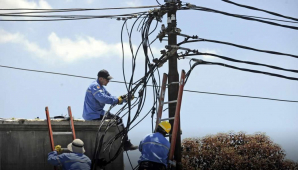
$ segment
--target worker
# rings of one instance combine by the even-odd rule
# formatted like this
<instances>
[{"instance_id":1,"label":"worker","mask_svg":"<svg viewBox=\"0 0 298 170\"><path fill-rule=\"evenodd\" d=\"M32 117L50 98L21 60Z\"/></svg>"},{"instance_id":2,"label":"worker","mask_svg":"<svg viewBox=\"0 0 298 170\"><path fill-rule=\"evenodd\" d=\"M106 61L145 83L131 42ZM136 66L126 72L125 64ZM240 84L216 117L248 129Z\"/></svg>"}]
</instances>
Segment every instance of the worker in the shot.
<instances>
[{"instance_id":1,"label":"worker","mask_svg":"<svg viewBox=\"0 0 298 170\"><path fill-rule=\"evenodd\" d=\"M69 144L68 143L67 149L72 153L63 153L58 155L59 152L60 154L62 150L60 145L58 145L55 147L55 151L50 152L48 155L48 163L53 165L56 166L62 166L63 170L90 170L91 166L91 160L85 155L84 154L85 150L84 149L84 145L83 141L79 139L75 139L74 141Z\"/></svg>"},{"instance_id":2,"label":"worker","mask_svg":"<svg viewBox=\"0 0 298 170\"><path fill-rule=\"evenodd\" d=\"M171 130L171 125L168 121L164 121L160 123L159 124L155 132L155 133L150 134L145 136L145 138L141 141L139 146L139 150L141 154L139 161L138 160L139 166L138 170L165 170L167 166L168 155L170 147L170 143L169 142L165 137Z\"/></svg>"},{"instance_id":3,"label":"worker","mask_svg":"<svg viewBox=\"0 0 298 170\"><path fill-rule=\"evenodd\" d=\"M111 119L115 118L117 121L118 126L122 126L123 129L124 127L123 123L122 125L122 120L120 117L108 112L107 114L105 110L104 109L105 104L110 104L112 105L121 104L128 101L126 100L131 100L135 97L133 95L128 99L128 96L124 97L124 95L117 97L113 96L106 90L104 86L108 86L107 85L112 78L109 73L108 71L103 69L98 72L97 76L97 80L91 83L86 92L84 104L83 114L83 118L86 120L102 120L102 119L106 113L105 119ZM139 147L137 146L132 145L126 134L126 136L124 140L124 149L125 151L130 150L135 150Z\"/></svg>"}]
</instances>

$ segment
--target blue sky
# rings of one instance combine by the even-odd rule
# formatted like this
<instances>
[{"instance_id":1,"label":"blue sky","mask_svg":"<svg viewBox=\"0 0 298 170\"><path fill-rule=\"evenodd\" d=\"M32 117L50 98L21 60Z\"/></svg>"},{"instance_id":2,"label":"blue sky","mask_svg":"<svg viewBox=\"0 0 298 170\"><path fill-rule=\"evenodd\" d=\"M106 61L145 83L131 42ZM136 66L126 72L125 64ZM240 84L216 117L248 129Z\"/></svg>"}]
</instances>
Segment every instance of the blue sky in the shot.
<instances>
[{"instance_id":1,"label":"blue sky","mask_svg":"<svg viewBox=\"0 0 298 170\"><path fill-rule=\"evenodd\" d=\"M71 74L96 78L97 72L102 69L107 69L115 80L123 81L120 36L120 32L123 21L118 21L114 19L94 19L88 20L53 22L0 22L0 65ZM287 154L287 158L298 161L298 103L291 103L203 94L184 92L181 114L181 125L183 132L182 138L193 137L202 137L208 134L215 134L219 132L242 131L252 134L256 132L265 132L276 143L280 144ZM0 118L45 118L44 107L49 106L51 115L67 114L66 106L72 106L74 118L82 118L82 114L85 91L92 80L55 75L22 71L0 67L1 93ZM178 11L177 16L178 26L184 34L195 35L203 38L229 42L266 50L278 51L298 55L298 34L295 30L224 16L219 14L187 10L189 11ZM298 82L259 74L249 73L218 66L198 66L193 71L184 89L220 93L235 94L292 100L298 100ZM298 59L285 56L274 55L245 50L230 46L203 42L182 45L185 47L238 59L268 64L291 69L297 69ZM153 5L157 5L156 1L127 0L122 1L68 0L55 1L51 0L30 1L26 0L0 0L2 8L96 8ZM298 18L298 2L287 0L244 0L239 3L256 7ZM187 1L197 5L238 14L277 18L271 15L234 6L218 0L206 1ZM255 66L233 63L208 56L195 56L201 59L213 62L221 62L239 67L260 70L298 78L297 74ZM145 120L129 133L134 144L138 144L145 135L151 132L151 120L149 115ZM135 10L117 10L73 13L99 15L128 13L140 11L145 11L149 9L139 9ZM111 82L106 88L115 96L126 94L125 85ZM141 77L143 73L144 54L140 53L137 60L136 77ZM145 107L139 118L143 117L152 106L153 98L149 90ZM158 56L160 50L164 49L166 42L156 42L152 45L154 54ZM132 41L135 47L140 43L141 34L134 29ZM179 60L178 71L189 69L189 60ZM129 77L130 63L131 58L127 52L125 56L127 77ZM135 164L139 155L138 151L130 152ZM168 62L160 69L160 73L168 72ZM156 36L160 29L160 24L153 34L152 39ZM128 53L127 37L125 37L125 48ZM129 20L128 26L132 26L133 20ZM117 112L118 107L111 111ZM162 22L166 24L165 17ZM178 37L178 41L184 40Z\"/></svg>"}]
</instances>

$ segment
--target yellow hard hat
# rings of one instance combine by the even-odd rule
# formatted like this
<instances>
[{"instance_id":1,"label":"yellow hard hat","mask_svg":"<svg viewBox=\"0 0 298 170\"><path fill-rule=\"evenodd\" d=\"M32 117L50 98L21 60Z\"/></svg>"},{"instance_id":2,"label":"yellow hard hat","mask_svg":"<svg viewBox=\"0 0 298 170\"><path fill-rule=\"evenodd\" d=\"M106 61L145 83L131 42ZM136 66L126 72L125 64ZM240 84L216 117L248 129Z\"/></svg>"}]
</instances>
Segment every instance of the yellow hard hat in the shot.
<instances>
[{"instance_id":1,"label":"yellow hard hat","mask_svg":"<svg viewBox=\"0 0 298 170\"><path fill-rule=\"evenodd\" d=\"M160 121L159 126L163 129L164 129L165 132L169 133L171 130L171 124L169 122L165 121L161 122Z\"/></svg>"}]
</instances>

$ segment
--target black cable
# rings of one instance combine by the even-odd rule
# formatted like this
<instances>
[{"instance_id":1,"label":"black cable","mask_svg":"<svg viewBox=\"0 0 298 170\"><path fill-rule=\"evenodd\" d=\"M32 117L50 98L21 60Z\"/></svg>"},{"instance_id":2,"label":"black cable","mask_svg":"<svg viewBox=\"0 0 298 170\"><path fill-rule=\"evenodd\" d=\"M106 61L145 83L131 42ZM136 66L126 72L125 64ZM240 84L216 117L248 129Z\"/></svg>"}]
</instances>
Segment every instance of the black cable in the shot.
<instances>
[{"instance_id":1,"label":"black cable","mask_svg":"<svg viewBox=\"0 0 298 170\"><path fill-rule=\"evenodd\" d=\"M0 14L0 16L4 16L13 17L11 16L18 17L32 17L49 18L60 18L58 19L42 19L44 20L39 19L31 20L33 19L28 20L24 19L24 20L17 19L13 20L15 19L0 20L1 21L55 21L72 20L76 20L91 19L108 18L127 18L131 18L137 15L139 15L147 12L139 12L137 13L124 14L114 15L4 15Z\"/></svg>"},{"instance_id":2,"label":"black cable","mask_svg":"<svg viewBox=\"0 0 298 170\"><path fill-rule=\"evenodd\" d=\"M240 15L242 16L252 18L262 19L276 21L284 22L291 23L298 23L298 22L294 21L290 21L278 19L269 18L263 17L254 16L244 15Z\"/></svg>"},{"instance_id":3,"label":"black cable","mask_svg":"<svg viewBox=\"0 0 298 170\"><path fill-rule=\"evenodd\" d=\"M207 92L199 91L189 90L185 90L183 91L197 93L205 94L218 95L225 96L238 97L247 98L260 99L267 100L278 101L285 102L298 103L298 101L290 100L276 99L272 98L258 97L253 96L239 95L227 94L219 93Z\"/></svg>"},{"instance_id":4,"label":"black cable","mask_svg":"<svg viewBox=\"0 0 298 170\"><path fill-rule=\"evenodd\" d=\"M136 55L134 55L132 61L132 68L133 66L132 74L129 85L128 89L128 98L130 94L130 93L135 91L140 85L140 84L144 84L143 85L144 96L146 96L146 86L147 82L152 75L152 69L153 71L152 67L147 74L146 70L145 69L146 74L143 78L144 80L147 79L146 81L137 81L138 83L133 89L132 86L135 83L132 83L133 79L135 64ZM128 119L126 128L120 134L119 132L117 136L115 139L121 136L127 136L127 133L130 125L136 118L144 106L145 100L141 100L144 98L142 97L141 96L137 111L135 115L131 121L130 120L131 115L130 114L131 107L130 105L130 101L128 101ZM146 25L150 25L151 22L153 18L151 19L146 21ZM131 37L132 33L129 34L130 43L131 41ZM132 46L130 46L132 54L133 56L133 53ZM117 155L115 155L112 159L116 158ZM144 27L142 28L143 32L145 30ZM149 35L146 36L146 32L144 37L148 37ZM121 34L122 36L123 26L122 28ZM108 161L111 162L112 160ZM124 138L125 137L121 138L124 139ZM118 151L120 149L119 147ZM124 64L123 67L124 69ZM144 21L145 23L145 20ZM133 30L133 27L132 28ZM136 53L137 55L137 52ZM149 78L146 78L147 77ZM125 82L126 84L126 81Z\"/></svg>"},{"instance_id":5,"label":"black cable","mask_svg":"<svg viewBox=\"0 0 298 170\"><path fill-rule=\"evenodd\" d=\"M91 18L105 18L122 17L127 17L141 14L146 12L138 12L136 13L123 14L113 15L14 15L0 14L0 16L5 17L26 17L43 18L63 18L72 19Z\"/></svg>"},{"instance_id":6,"label":"black cable","mask_svg":"<svg viewBox=\"0 0 298 170\"><path fill-rule=\"evenodd\" d=\"M178 44L178 46L182 44L194 42L210 42L222 44L233 46L240 48L241 48L254 51L262 52L271 54L280 55L288 56L296 58L298 58L298 55L283 53L274 51L264 50L254 48L246 46L236 44L228 42L213 40L201 38L197 39L199 40L192 40L184 41Z\"/></svg>"},{"instance_id":7,"label":"black cable","mask_svg":"<svg viewBox=\"0 0 298 170\"><path fill-rule=\"evenodd\" d=\"M5 11L10 10L14 11L15 10L24 10L29 11L27 10L38 11L45 11L50 12L48 11L53 11L58 12L56 11L67 12L81 11L98 10L107 10L124 9L133 9L146 8L150 8L159 7L161 6L154 5L152 6L144 6L128 7L122 7L106 8L70 8L54 9L44 9L28 8L13 8L7 9L1 8L0 11L4 10Z\"/></svg>"},{"instance_id":8,"label":"black cable","mask_svg":"<svg viewBox=\"0 0 298 170\"><path fill-rule=\"evenodd\" d=\"M235 4L234 5L246 8L253 10L261 11L266 13L271 14L276 16L285 18L293 20L298 21L298 18L295 18L287 16L274 12L269 11L262 9L261 9L254 7L240 4L233 2L229 0L221 0L223 1L231 4Z\"/></svg>"},{"instance_id":9,"label":"black cable","mask_svg":"<svg viewBox=\"0 0 298 170\"><path fill-rule=\"evenodd\" d=\"M201 62L196 64L199 64L197 65L202 64L213 65L217 65L226 67L239 70L244 71L255 73L264 74L269 76L273 76L275 77L287 79L291 80L295 80L298 81L298 78L285 76L283 75L277 74L266 72L255 70L248 69L244 68L241 68L226 64L222 63L214 62L209 62L201 60Z\"/></svg>"},{"instance_id":10,"label":"black cable","mask_svg":"<svg viewBox=\"0 0 298 170\"><path fill-rule=\"evenodd\" d=\"M137 15L141 13L139 12L137 13L122 14L114 15L14 15L0 14L0 16L5 17L25 17L42 18L69 18L73 19L80 18L106 18L119 17ZM143 11L142 13L144 13Z\"/></svg>"},{"instance_id":11,"label":"black cable","mask_svg":"<svg viewBox=\"0 0 298 170\"><path fill-rule=\"evenodd\" d=\"M298 30L298 27L286 25L281 24L273 22L262 20L250 17L247 17L242 15L229 13L221 11L208 8L204 7L201 7L198 6L192 10L197 10L201 11L217 13L225 15L234 17L239 18L246 20L256 21L258 22L265 23L271 25L287 28L294 29L294 30ZM178 10L189 10L189 8L185 7L183 7Z\"/></svg>"},{"instance_id":12,"label":"black cable","mask_svg":"<svg viewBox=\"0 0 298 170\"><path fill-rule=\"evenodd\" d=\"M155 1L160 5L161 5L158 0Z\"/></svg>"},{"instance_id":13,"label":"black cable","mask_svg":"<svg viewBox=\"0 0 298 170\"><path fill-rule=\"evenodd\" d=\"M223 59L229 61L235 62L248 64L252 65L263 66L274 69L279 70L281 70L291 72L298 73L298 70L291 69L287 69L271 65L263 64L254 62L246 61L239 60L223 56L215 54L210 53L206 53L196 52L195 54L191 54L183 55L181 56L185 56L202 55L207 55L212 56Z\"/></svg>"},{"instance_id":14,"label":"black cable","mask_svg":"<svg viewBox=\"0 0 298 170\"><path fill-rule=\"evenodd\" d=\"M291 102L297 102L298 104L298 101L292 100L277 99L273 98L257 97L252 96L234 95L229 94L215 93L209 92L197 91L184 89L184 91L189 92L200 93L209 94L213 94L227 96L244 97L250 98L263 99L276 101ZM73 75L61 73L51 72L36 70L20 68L7 66L0 65L0 67L14 69L26 71L29 71L43 73L59 75L74 77L81 78L92 79L94 80L95 78L88 77L82 76ZM116 81L109 81L112 82L118 83L122 83L124 84L126 82ZM146 85L149 86L153 86L151 85ZM161 86L156 86L159 87Z\"/></svg>"}]
</instances>

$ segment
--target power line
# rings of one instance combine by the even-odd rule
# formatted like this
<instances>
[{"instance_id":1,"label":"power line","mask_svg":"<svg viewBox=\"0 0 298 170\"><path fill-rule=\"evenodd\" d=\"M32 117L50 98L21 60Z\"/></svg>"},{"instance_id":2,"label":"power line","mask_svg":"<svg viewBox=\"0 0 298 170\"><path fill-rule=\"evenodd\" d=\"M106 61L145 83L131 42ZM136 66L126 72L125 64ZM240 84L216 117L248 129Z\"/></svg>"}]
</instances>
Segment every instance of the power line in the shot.
<instances>
[{"instance_id":1,"label":"power line","mask_svg":"<svg viewBox=\"0 0 298 170\"><path fill-rule=\"evenodd\" d=\"M72 20L76 20L89 19L108 18L116 18L120 20L122 17L124 20L133 18L138 16L138 15L146 13L147 12L139 12L137 13L124 14L112 15L4 15L0 14L0 16L15 17L27 17L32 18L30 17L37 18L35 17L44 18L60 18L58 19L33 19L35 20L29 19L31 20L25 19L24 20L18 19L12 19L0 20L1 21L55 21Z\"/></svg>"},{"instance_id":2,"label":"power line","mask_svg":"<svg viewBox=\"0 0 298 170\"><path fill-rule=\"evenodd\" d=\"M235 95L229 94L217 93L209 92L197 91L189 90L185 90L183 91L196 93L209 94L216 95L227 96L238 97L249 98L260 99L269 100L278 101L287 102L291 102L298 103L298 101L290 100L276 99L272 98L258 97L251 96L241 95Z\"/></svg>"},{"instance_id":3,"label":"power line","mask_svg":"<svg viewBox=\"0 0 298 170\"><path fill-rule=\"evenodd\" d=\"M193 54L185 54L181 55L184 57L185 56L202 55L207 55L217 57L228 61L242 63L253 65L262 66L278 70L286 71L291 72L298 73L298 70L291 69L287 69L271 65L259 63L256 62L244 61L231 58L219 55L210 53L206 53L196 52Z\"/></svg>"},{"instance_id":4,"label":"power line","mask_svg":"<svg viewBox=\"0 0 298 170\"><path fill-rule=\"evenodd\" d=\"M252 16L246 15L242 15L242 16L251 18L255 18L269 20L278 21L283 22L294 23L298 23L298 22L294 21L290 21L278 19L269 18L265 17Z\"/></svg>"},{"instance_id":5,"label":"power line","mask_svg":"<svg viewBox=\"0 0 298 170\"><path fill-rule=\"evenodd\" d=\"M210 65L217 65L226 67L238 70L249 72L261 74L264 74L270 76L281 78L292 80L298 81L298 78L285 76L283 75L272 73L266 72L255 70L243 68L241 68L234 66L223 63L215 62L210 62L197 59L193 59L191 60L198 61L193 65L197 66L195 65L202 65L200 64L205 65L203 64Z\"/></svg>"},{"instance_id":6,"label":"power line","mask_svg":"<svg viewBox=\"0 0 298 170\"><path fill-rule=\"evenodd\" d=\"M197 40L192 40L184 41L178 44L179 45L187 43L196 42L210 42L215 43L228 45L249 50L261 52L272 54L279 55L289 56L291 57L298 58L298 55L283 53L274 51L264 50L254 48L246 46L241 45L228 42L221 41L208 39L200 38Z\"/></svg>"},{"instance_id":7,"label":"power line","mask_svg":"<svg viewBox=\"0 0 298 170\"><path fill-rule=\"evenodd\" d=\"M205 94L218 95L227 96L238 97L249 98L260 99L267 100L278 101L287 102L298 103L298 101L292 100L277 99L273 98L259 97L252 96L238 95L229 94L217 93L210 92L198 91L184 89L184 91L188 92L199 93ZM38 70L28 69L14 67L8 66L0 65L0 67L14 69L18 70L27 71L43 73L59 75L73 77L81 78L90 79L94 80L95 78L83 76L74 75L61 73L54 72L50 72ZM126 83L121 81L116 81L110 80L110 82L119 83L124 83L122 84ZM149 86L153 86L151 85L146 85ZM158 87L160 86L155 86ZM127 84L129 84L128 82Z\"/></svg>"},{"instance_id":8,"label":"power line","mask_svg":"<svg viewBox=\"0 0 298 170\"><path fill-rule=\"evenodd\" d=\"M261 9L254 7L240 4L233 2L229 0L221 0L227 3L234 4L234 5L250 9L260 11L271 14L277 16L293 20L298 21L298 18L295 18L287 16L274 12L269 11L262 9Z\"/></svg>"},{"instance_id":9,"label":"power line","mask_svg":"<svg viewBox=\"0 0 298 170\"><path fill-rule=\"evenodd\" d=\"M192 9L193 10L197 10L201 11L217 13L238 18L244 19L247 20L255 21L268 24L271 25L287 28L294 29L294 30L298 30L298 27L295 26L285 25L273 22L262 20L250 17L249 17L242 15L229 13L222 11L216 10L209 8L197 6L193 5L192 8L187 7L183 7L179 10L188 10Z\"/></svg>"},{"instance_id":10,"label":"power line","mask_svg":"<svg viewBox=\"0 0 298 170\"><path fill-rule=\"evenodd\" d=\"M1 8L0 11L13 10L11 11L18 10L24 10L41 11L56 11L67 12L80 11L97 10L107 10L124 9L132 9L147 8L160 7L160 5L154 5L152 6L144 6L128 7L122 7L106 8L71 8L49 9L44 9L28 8L12 8L4 9L6 8Z\"/></svg>"}]
</instances>

